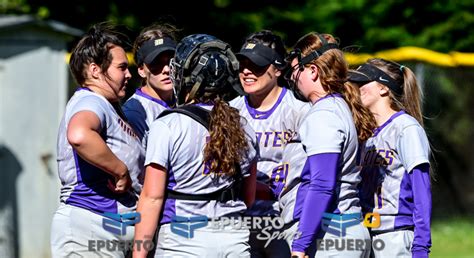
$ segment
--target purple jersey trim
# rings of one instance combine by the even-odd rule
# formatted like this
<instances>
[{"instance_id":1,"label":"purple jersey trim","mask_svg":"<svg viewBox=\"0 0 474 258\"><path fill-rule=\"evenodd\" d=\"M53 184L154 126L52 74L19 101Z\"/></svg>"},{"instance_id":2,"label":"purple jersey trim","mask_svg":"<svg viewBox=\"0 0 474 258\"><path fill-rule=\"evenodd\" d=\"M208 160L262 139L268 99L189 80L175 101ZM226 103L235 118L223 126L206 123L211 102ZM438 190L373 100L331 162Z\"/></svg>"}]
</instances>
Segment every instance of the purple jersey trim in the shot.
<instances>
[{"instance_id":1,"label":"purple jersey trim","mask_svg":"<svg viewBox=\"0 0 474 258\"><path fill-rule=\"evenodd\" d=\"M176 214L176 199L166 198L165 200L165 204L163 210L162 216L160 220L160 224L171 223L172 219ZM167 189L172 190L177 184L172 168L170 168L168 172L168 182Z\"/></svg>"},{"instance_id":2,"label":"purple jersey trim","mask_svg":"<svg viewBox=\"0 0 474 258\"><path fill-rule=\"evenodd\" d=\"M136 90L136 94L150 100L159 104L169 109L171 107L165 101L158 99L155 98L149 95L142 91L142 88L140 88Z\"/></svg>"},{"instance_id":3,"label":"purple jersey trim","mask_svg":"<svg viewBox=\"0 0 474 258\"><path fill-rule=\"evenodd\" d=\"M319 99L314 103L313 104L313 105L320 101L328 98L333 97L343 98L342 94L338 93L333 93L329 94Z\"/></svg>"},{"instance_id":4,"label":"purple jersey trim","mask_svg":"<svg viewBox=\"0 0 474 258\"><path fill-rule=\"evenodd\" d=\"M247 109L252 118L261 120L269 118L271 115L279 105L281 102L287 91L287 89L286 88L282 88L282 91L279 96L277 101L273 106L272 108L266 111L260 111L251 107L248 102L248 98L246 97L244 98Z\"/></svg>"},{"instance_id":5,"label":"purple jersey trim","mask_svg":"<svg viewBox=\"0 0 474 258\"><path fill-rule=\"evenodd\" d=\"M404 110L401 110L394 114L385 122L380 126L374 129L373 133L375 134L371 137L376 137L382 130L384 128L388 125L396 118L401 115L406 114Z\"/></svg>"},{"instance_id":6,"label":"purple jersey trim","mask_svg":"<svg viewBox=\"0 0 474 258\"><path fill-rule=\"evenodd\" d=\"M335 200L335 193L337 182L337 178L340 173L340 153L322 153L320 154L311 155L307 160L307 164L309 161L310 179L309 185L302 209L301 218L298 230L301 234L299 238L295 238L292 247L292 251L306 252L306 250L315 239L316 237L321 235L321 221L324 212L331 212L335 210L334 204Z\"/></svg>"},{"instance_id":7,"label":"purple jersey trim","mask_svg":"<svg viewBox=\"0 0 474 258\"><path fill-rule=\"evenodd\" d=\"M77 184L69 197L66 201L66 204L86 209L99 214L106 212L117 213L117 202L114 197L114 195L107 187L107 181L114 178L98 168L88 163L77 155L76 151L73 151L76 169Z\"/></svg>"},{"instance_id":8,"label":"purple jersey trim","mask_svg":"<svg viewBox=\"0 0 474 258\"><path fill-rule=\"evenodd\" d=\"M76 93L78 91L84 90L92 92L93 91L86 87L79 87L76 89Z\"/></svg>"}]
</instances>

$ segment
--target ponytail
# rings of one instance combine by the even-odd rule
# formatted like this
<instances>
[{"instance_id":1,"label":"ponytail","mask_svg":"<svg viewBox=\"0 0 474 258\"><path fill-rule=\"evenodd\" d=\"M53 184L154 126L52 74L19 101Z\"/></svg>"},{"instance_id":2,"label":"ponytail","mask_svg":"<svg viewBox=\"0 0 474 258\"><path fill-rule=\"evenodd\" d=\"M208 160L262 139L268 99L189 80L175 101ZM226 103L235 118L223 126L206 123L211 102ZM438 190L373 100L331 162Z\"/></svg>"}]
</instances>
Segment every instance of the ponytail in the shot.
<instances>
[{"instance_id":1,"label":"ponytail","mask_svg":"<svg viewBox=\"0 0 474 258\"><path fill-rule=\"evenodd\" d=\"M230 176L236 175L236 164L239 164L243 159L249 149L244 130L241 126L240 117L238 110L230 106L225 102L219 98L216 98L214 102L214 107L211 112L210 127L210 140L206 144L204 151L204 160L205 164L209 164L210 172L219 173L224 173Z\"/></svg>"},{"instance_id":2,"label":"ponytail","mask_svg":"<svg viewBox=\"0 0 474 258\"><path fill-rule=\"evenodd\" d=\"M403 75L404 80L403 89L404 93L402 97L402 101L405 111L413 117L419 122L422 127L423 125L422 107L421 109L423 95L418 85L415 74L407 67L403 67L401 68Z\"/></svg>"}]
</instances>

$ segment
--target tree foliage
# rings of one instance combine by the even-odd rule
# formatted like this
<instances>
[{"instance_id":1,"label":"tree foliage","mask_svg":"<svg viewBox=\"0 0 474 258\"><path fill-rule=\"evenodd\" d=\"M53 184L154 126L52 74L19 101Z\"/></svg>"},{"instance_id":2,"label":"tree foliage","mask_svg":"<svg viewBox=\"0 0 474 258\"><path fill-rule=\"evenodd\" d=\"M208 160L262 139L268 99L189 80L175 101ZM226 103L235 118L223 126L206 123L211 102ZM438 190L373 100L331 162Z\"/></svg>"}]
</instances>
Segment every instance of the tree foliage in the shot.
<instances>
[{"instance_id":1,"label":"tree foliage","mask_svg":"<svg viewBox=\"0 0 474 258\"><path fill-rule=\"evenodd\" d=\"M274 30L284 38L288 45L292 45L300 36L310 31L331 33L340 38L342 45L359 45L362 52L369 52L409 45L422 47L443 52L457 51L474 52L474 1L468 0L449 1L445 0L422 0L418 1L398 0L377 1L373 0L337 0L333 1L311 0L296 0L292 1L280 0L256 0L154 1L138 0L134 1L116 0L103 0L99 1L83 0L60 1L52 0L1 0L0 5L0 12L5 14L18 13L32 14L44 19L54 19L84 30L94 23L107 20L123 24L129 28L132 35L143 27L160 20L172 22L183 28L183 34L202 32L214 34L234 45L240 45L247 34L265 28Z\"/></svg>"}]
</instances>

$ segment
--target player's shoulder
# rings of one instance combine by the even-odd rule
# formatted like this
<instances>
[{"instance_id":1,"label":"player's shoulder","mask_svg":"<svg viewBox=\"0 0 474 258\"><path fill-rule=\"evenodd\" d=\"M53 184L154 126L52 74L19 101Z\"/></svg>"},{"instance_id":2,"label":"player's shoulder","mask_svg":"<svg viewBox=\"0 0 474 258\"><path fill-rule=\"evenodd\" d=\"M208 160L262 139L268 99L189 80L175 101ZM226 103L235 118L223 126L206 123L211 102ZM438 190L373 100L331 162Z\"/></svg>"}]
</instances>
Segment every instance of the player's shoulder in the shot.
<instances>
[{"instance_id":1,"label":"player's shoulder","mask_svg":"<svg viewBox=\"0 0 474 258\"><path fill-rule=\"evenodd\" d=\"M236 97L230 101L229 100L229 105L232 107L236 108L240 110L241 108L245 106L245 96L238 96Z\"/></svg>"},{"instance_id":2,"label":"player's shoulder","mask_svg":"<svg viewBox=\"0 0 474 258\"><path fill-rule=\"evenodd\" d=\"M135 110L140 107L143 108L143 104L141 100L141 98L138 94L134 93L123 105L124 110Z\"/></svg>"},{"instance_id":3,"label":"player's shoulder","mask_svg":"<svg viewBox=\"0 0 474 258\"><path fill-rule=\"evenodd\" d=\"M309 111L311 106L309 102L305 102L297 98L292 90L291 90L284 88L285 92L285 96L283 97L282 102L283 106L287 107L300 113L305 113Z\"/></svg>"},{"instance_id":4,"label":"player's shoulder","mask_svg":"<svg viewBox=\"0 0 474 258\"><path fill-rule=\"evenodd\" d=\"M111 107L111 104L102 96L96 93L86 90L78 90L80 91L76 91L69 101L67 106L70 108L81 107L85 107L89 106L91 107L95 107L99 106L105 109L108 107Z\"/></svg>"},{"instance_id":5,"label":"player's shoulder","mask_svg":"<svg viewBox=\"0 0 474 258\"><path fill-rule=\"evenodd\" d=\"M398 130L402 131L406 129L411 127L418 128L422 128L421 124L412 116L408 114L401 110L400 115L399 115L393 119L394 125Z\"/></svg>"}]
</instances>

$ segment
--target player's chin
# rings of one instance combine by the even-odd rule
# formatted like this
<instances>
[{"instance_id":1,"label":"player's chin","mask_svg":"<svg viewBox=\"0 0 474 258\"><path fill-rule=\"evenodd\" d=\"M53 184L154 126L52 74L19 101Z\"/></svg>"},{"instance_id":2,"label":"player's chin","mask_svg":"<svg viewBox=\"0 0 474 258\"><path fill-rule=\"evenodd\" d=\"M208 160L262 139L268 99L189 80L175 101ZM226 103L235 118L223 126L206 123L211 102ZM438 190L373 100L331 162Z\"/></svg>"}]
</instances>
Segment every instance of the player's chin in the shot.
<instances>
[{"instance_id":1,"label":"player's chin","mask_svg":"<svg viewBox=\"0 0 474 258\"><path fill-rule=\"evenodd\" d=\"M255 84L250 85L248 84L242 84L243 88L245 92L245 93L250 94L254 94L258 92L258 86L257 88Z\"/></svg>"}]
</instances>

